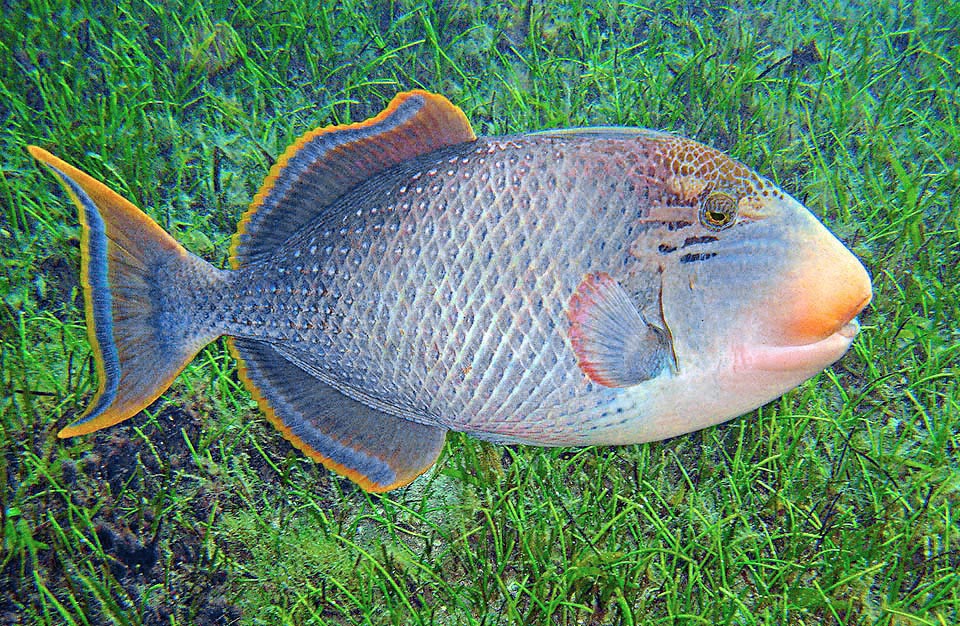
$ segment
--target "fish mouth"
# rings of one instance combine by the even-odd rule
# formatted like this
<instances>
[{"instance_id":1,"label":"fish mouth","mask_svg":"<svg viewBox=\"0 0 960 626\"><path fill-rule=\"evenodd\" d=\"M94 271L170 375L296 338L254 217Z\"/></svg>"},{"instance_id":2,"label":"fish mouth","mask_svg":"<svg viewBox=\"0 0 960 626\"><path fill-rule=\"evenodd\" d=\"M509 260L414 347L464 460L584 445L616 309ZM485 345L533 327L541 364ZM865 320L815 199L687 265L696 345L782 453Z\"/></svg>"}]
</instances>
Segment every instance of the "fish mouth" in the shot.
<instances>
[{"instance_id":1,"label":"fish mouth","mask_svg":"<svg viewBox=\"0 0 960 626\"><path fill-rule=\"evenodd\" d=\"M840 247L832 259L808 261L797 268L789 279L790 288L783 292L777 322L770 328L785 345L801 345L814 344L838 334L843 336L854 335L859 327L854 321L859 313L868 305L872 298L872 290L869 277L865 269L854 256Z\"/></svg>"},{"instance_id":2,"label":"fish mouth","mask_svg":"<svg viewBox=\"0 0 960 626\"><path fill-rule=\"evenodd\" d=\"M857 315L865 309L872 299L872 291L868 278L865 293L861 292L861 298L852 305L845 313L840 315L836 329L831 333L826 337L839 334L852 340L859 332L860 326Z\"/></svg>"},{"instance_id":3,"label":"fish mouth","mask_svg":"<svg viewBox=\"0 0 960 626\"><path fill-rule=\"evenodd\" d=\"M847 351L860 330L859 321L854 317L827 336L812 342L798 345L780 345L764 343L743 344L734 348L734 370L742 372L754 372L758 371L807 373L811 375L825 368L840 359Z\"/></svg>"}]
</instances>

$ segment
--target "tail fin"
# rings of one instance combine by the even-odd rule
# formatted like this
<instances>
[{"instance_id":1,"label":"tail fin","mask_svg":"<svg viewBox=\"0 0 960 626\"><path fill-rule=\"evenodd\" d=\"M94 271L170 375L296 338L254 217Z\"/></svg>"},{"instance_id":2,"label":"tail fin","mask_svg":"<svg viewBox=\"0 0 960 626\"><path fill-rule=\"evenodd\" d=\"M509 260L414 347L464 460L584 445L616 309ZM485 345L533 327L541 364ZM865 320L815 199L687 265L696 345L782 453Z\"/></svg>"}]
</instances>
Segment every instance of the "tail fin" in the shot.
<instances>
[{"instance_id":1,"label":"tail fin","mask_svg":"<svg viewBox=\"0 0 960 626\"><path fill-rule=\"evenodd\" d=\"M52 170L78 208L81 225L81 278L84 294L88 334L95 358L100 387L91 405L81 417L57 433L62 438L85 434L116 424L140 412L162 393L203 346L217 337L218 332L191 327L190 314L171 294L211 286L220 280L220 271L187 251L141 210L103 184L40 148L30 145L29 153Z\"/></svg>"}]
</instances>

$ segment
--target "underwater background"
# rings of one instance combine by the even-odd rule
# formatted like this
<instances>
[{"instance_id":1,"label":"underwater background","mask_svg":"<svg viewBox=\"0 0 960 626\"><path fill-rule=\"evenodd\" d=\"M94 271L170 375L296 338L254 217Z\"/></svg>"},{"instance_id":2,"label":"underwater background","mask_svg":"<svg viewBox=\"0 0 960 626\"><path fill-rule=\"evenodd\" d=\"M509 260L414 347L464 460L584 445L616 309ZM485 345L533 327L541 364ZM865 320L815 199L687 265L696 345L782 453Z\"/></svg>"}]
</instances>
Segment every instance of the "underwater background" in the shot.
<instances>
[{"instance_id":1,"label":"underwater background","mask_svg":"<svg viewBox=\"0 0 960 626\"><path fill-rule=\"evenodd\" d=\"M3 2L0 35L0 356L0 624L944 624L960 623L960 330L960 195L960 3L697 2L339 2L330 7L301 2ZM463 109L479 135L587 125L627 125L669 130L717 147L778 184L812 210L862 259L874 279L874 301L860 317L863 329L850 352L831 368L768 406L732 422L664 442L616 448L551 449L492 445L452 433L437 466L405 490L369 495L300 455L268 424L240 383L222 341L207 348L161 399L140 416L94 435L59 441L55 433L80 413L97 387L78 284L79 230L73 206L24 149L37 143L95 176L142 207L190 250L223 268L235 225L276 157L299 135L317 126L361 120L379 112L395 93L415 87L440 92Z\"/></svg>"}]
</instances>

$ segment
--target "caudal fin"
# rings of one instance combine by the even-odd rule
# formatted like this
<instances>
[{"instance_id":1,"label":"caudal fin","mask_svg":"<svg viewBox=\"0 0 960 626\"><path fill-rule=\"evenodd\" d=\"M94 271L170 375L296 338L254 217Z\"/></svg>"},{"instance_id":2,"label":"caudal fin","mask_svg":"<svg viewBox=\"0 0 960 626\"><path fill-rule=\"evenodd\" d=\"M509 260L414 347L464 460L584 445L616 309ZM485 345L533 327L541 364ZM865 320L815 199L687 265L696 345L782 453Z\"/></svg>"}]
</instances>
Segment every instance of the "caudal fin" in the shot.
<instances>
[{"instance_id":1,"label":"caudal fin","mask_svg":"<svg viewBox=\"0 0 960 626\"><path fill-rule=\"evenodd\" d=\"M81 280L84 294L88 335L95 358L99 388L91 404L81 417L57 433L62 438L86 434L120 422L140 412L158 397L202 347L217 337L217 332L192 326L190 311L183 308L181 298L171 296L173 287L179 295L192 289L209 288L220 280L220 271L187 251L141 210L100 182L38 147L29 146L29 153L52 170L78 208L81 225Z\"/></svg>"}]
</instances>

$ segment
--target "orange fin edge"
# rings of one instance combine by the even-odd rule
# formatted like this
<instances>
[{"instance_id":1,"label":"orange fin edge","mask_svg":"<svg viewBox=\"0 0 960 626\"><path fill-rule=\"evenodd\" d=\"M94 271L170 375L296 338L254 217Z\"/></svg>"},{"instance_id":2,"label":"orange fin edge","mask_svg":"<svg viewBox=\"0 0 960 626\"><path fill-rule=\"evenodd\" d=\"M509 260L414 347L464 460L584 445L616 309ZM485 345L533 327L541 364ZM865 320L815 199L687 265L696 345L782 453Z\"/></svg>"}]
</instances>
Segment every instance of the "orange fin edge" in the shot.
<instances>
[{"instance_id":1,"label":"orange fin edge","mask_svg":"<svg viewBox=\"0 0 960 626\"><path fill-rule=\"evenodd\" d=\"M414 470L397 474L396 480L386 483L380 483L373 480L367 475L360 471L343 463L337 462L314 447L295 433L284 417L279 414L267 396L267 392L263 390L251 374L250 367L238 346L235 338L229 336L227 340L231 354L236 358L238 365L238 375L245 385L270 423L298 450L311 459L321 464L328 469L351 480L365 491L373 493L382 493L406 486L429 469L434 463L442 448L443 438L441 433L439 447L433 452L428 452L429 462ZM317 380L306 380L304 384L324 385ZM421 426L415 424L411 427Z\"/></svg>"},{"instance_id":2,"label":"orange fin edge","mask_svg":"<svg viewBox=\"0 0 960 626\"><path fill-rule=\"evenodd\" d=\"M671 365L673 352L669 333L664 329L648 323L620 284L606 272L595 272L584 276L568 303L567 314L569 323L568 338L580 369L591 381L605 387L629 387L655 377Z\"/></svg>"},{"instance_id":3,"label":"orange fin edge","mask_svg":"<svg viewBox=\"0 0 960 626\"><path fill-rule=\"evenodd\" d=\"M287 148L272 167L250 205L241 218L230 246L230 266L235 269L267 247L275 245L297 230L343 193L362 181L399 163L450 145L473 141L476 137L465 114L445 97L421 89L398 93L383 111L364 121L348 124L319 127L304 134ZM310 192L315 194L306 207L298 207L297 194L289 195L289 189L308 178ZM308 156L306 148L316 145L327 140L329 144L317 149L318 154Z\"/></svg>"},{"instance_id":4,"label":"orange fin edge","mask_svg":"<svg viewBox=\"0 0 960 626\"><path fill-rule=\"evenodd\" d=\"M77 208L81 227L81 277L88 337L94 359L99 385L90 404L81 416L58 432L58 438L67 438L91 433L126 420L150 405L162 394L196 354L212 337L190 337L190 341L180 342L175 353L158 354L154 346L148 344L158 330L149 326L147 311L141 310L150 299L147 293L128 294L116 301L111 292L117 284L142 284L157 287L143 277L159 257L170 263L194 263L202 271L216 272L211 266L191 255L140 209L101 182L37 146L28 146L28 152L52 171Z\"/></svg>"}]
</instances>

